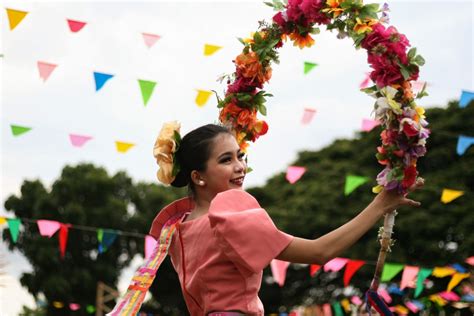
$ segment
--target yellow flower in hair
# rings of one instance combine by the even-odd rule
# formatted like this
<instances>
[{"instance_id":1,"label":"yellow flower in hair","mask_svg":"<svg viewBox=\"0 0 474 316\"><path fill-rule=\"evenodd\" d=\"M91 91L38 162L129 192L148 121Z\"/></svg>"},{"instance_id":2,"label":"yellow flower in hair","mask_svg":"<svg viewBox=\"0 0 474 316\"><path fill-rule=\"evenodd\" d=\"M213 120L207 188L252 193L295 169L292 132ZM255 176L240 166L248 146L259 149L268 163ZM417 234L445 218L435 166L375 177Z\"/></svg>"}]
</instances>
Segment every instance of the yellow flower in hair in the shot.
<instances>
[{"instance_id":1,"label":"yellow flower in hair","mask_svg":"<svg viewBox=\"0 0 474 316\"><path fill-rule=\"evenodd\" d=\"M153 150L153 155L156 159L159 166L159 169L157 173L157 177L159 181L165 184L171 184L175 178L175 175L173 175L174 157L178 145L175 136L175 132L179 134L180 130L180 123L176 121L172 121L170 122L164 123L162 128L155 142Z\"/></svg>"}]
</instances>

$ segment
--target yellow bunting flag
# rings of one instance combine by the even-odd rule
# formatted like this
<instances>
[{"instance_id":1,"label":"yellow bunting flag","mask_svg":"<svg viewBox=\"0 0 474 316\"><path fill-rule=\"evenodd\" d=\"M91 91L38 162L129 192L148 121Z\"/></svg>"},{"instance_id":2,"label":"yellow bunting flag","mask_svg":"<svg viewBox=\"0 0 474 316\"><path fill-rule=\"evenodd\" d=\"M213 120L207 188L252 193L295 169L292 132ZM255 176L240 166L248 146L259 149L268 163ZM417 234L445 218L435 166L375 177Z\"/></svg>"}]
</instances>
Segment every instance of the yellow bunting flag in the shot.
<instances>
[{"instance_id":1,"label":"yellow bunting flag","mask_svg":"<svg viewBox=\"0 0 474 316\"><path fill-rule=\"evenodd\" d=\"M470 277L470 273L455 273L452 277L452 278L448 285L447 290L449 292L464 279Z\"/></svg>"},{"instance_id":2,"label":"yellow bunting flag","mask_svg":"<svg viewBox=\"0 0 474 316\"><path fill-rule=\"evenodd\" d=\"M348 299L346 298L344 299L340 302L342 306L346 312L350 312L351 310L350 303Z\"/></svg>"},{"instance_id":3,"label":"yellow bunting flag","mask_svg":"<svg viewBox=\"0 0 474 316\"><path fill-rule=\"evenodd\" d=\"M442 298L442 297L437 294L434 294L429 296L429 300L430 300L436 303L437 305L442 306L446 305L447 303L447 301Z\"/></svg>"},{"instance_id":4,"label":"yellow bunting flag","mask_svg":"<svg viewBox=\"0 0 474 316\"><path fill-rule=\"evenodd\" d=\"M6 224L7 222L5 218L4 217L0 217L0 225Z\"/></svg>"},{"instance_id":5,"label":"yellow bunting flag","mask_svg":"<svg viewBox=\"0 0 474 316\"><path fill-rule=\"evenodd\" d=\"M435 267L433 270L432 275L436 277L441 278L451 275L452 275L457 272L456 271L454 268L448 267Z\"/></svg>"},{"instance_id":6,"label":"yellow bunting flag","mask_svg":"<svg viewBox=\"0 0 474 316\"><path fill-rule=\"evenodd\" d=\"M405 307L401 305L397 305L394 307L394 311L399 314L402 315L407 315L409 312L409 310Z\"/></svg>"},{"instance_id":7,"label":"yellow bunting flag","mask_svg":"<svg viewBox=\"0 0 474 316\"><path fill-rule=\"evenodd\" d=\"M13 30L24 18L28 13L28 12L11 9L6 8L8 18L9 22L10 30Z\"/></svg>"},{"instance_id":8,"label":"yellow bunting flag","mask_svg":"<svg viewBox=\"0 0 474 316\"><path fill-rule=\"evenodd\" d=\"M58 301L54 301L53 304L54 307L59 309L64 307L64 303Z\"/></svg>"},{"instance_id":9,"label":"yellow bunting flag","mask_svg":"<svg viewBox=\"0 0 474 316\"><path fill-rule=\"evenodd\" d=\"M441 198L441 202L445 203L446 204L456 199L464 194L464 191L453 190L449 189L443 189Z\"/></svg>"},{"instance_id":10,"label":"yellow bunting flag","mask_svg":"<svg viewBox=\"0 0 474 316\"><path fill-rule=\"evenodd\" d=\"M197 90L198 92L198 93L195 100L196 104L200 107L203 107L207 102L209 98L212 94L212 91L201 90Z\"/></svg>"},{"instance_id":11,"label":"yellow bunting flag","mask_svg":"<svg viewBox=\"0 0 474 316\"><path fill-rule=\"evenodd\" d=\"M125 153L131 148L134 146L135 146L135 144L122 142L118 141L115 142L117 151L121 153Z\"/></svg>"},{"instance_id":12,"label":"yellow bunting flag","mask_svg":"<svg viewBox=\"0 0 474 316\"><path fill-rule=\"evenodd\" d=\"M212 45L208 44L205 44L204 47L204 55L206 56L210 56L214 54L216 52L222 48L221 46Z\"/></svg>"}]
</instances>

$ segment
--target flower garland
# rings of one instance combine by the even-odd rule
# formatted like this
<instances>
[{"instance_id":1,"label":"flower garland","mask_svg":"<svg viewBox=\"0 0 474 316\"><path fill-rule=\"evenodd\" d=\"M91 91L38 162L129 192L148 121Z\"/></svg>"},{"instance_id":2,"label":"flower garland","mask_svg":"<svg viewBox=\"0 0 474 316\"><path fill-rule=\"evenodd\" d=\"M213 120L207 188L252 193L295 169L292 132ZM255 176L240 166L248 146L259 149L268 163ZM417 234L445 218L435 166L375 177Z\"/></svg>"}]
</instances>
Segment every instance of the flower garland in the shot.
<instances>
[{"instance_id":1,"label":"flower garland","mask_svg":"<svg viewBox=\"0 0 474 316\"><path fill-rule=\"evenodd\" d=\"M327 30L337 30L339 39L350 37L354 42L356 49L362 48L367 50L368 62L373 69L369 76L376 85L361 90L376 98L375 109L375 117L381 122L383 129L381 134L382 144L377 149L376 158L385 168L377 177L378 186L374 187L373 192L379 192L383 187L404 192L414 184L417 174L416 165L417 159L426 153L425 144L430 132L426 127L428 125L424 115L424 109L416 104L415 100L427 95L425 87L415 96L410 82L418 79L419 69L424 63L423 56L417 55L416 48L407 49L410 45L408 39L393 26L386 27L383 23L388 23L388 5L363 4L362 0L290 0L286 3L279 0L273 0L268 5L278 11L273 17L273 23L260 22L258 31L249 39L239 39L244 46L242 53L237 56L234 61L237 70L231 75L225 76L228 86L223 99L218 98L219 118L222 123L231 127L242 150L246 151L249 141L253 142L268 131L268 126L266 122L257 118L258 112L266 116L265 98L272 96L263 90L263 85L270 80L272 73L271 63L279 63L277 50L289 39L299 48L310 47L315 43L312 35L320 33L319 25L325 25Z\"/></svg>"}]
</instances>

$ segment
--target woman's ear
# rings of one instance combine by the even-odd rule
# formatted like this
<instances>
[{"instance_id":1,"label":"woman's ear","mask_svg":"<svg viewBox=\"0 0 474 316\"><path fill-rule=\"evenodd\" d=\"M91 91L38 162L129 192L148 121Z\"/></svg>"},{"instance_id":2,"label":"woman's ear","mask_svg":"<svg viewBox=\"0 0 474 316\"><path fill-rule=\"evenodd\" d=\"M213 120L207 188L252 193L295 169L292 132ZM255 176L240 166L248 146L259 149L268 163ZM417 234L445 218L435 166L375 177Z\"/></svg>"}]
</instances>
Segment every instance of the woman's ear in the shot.
<instances>
[{"instance_id":1,"label":"woman's ear","mask_svg":"<svg viewBox=\"0 0 474 316\"><path fill-rule=\"evenodd\" d=\"M201 187L205 185L205 181L202 178L198 171L194 170L191 173L191 181L195 184L193 185L201 186Z\"/></svg>"}]
</instances>

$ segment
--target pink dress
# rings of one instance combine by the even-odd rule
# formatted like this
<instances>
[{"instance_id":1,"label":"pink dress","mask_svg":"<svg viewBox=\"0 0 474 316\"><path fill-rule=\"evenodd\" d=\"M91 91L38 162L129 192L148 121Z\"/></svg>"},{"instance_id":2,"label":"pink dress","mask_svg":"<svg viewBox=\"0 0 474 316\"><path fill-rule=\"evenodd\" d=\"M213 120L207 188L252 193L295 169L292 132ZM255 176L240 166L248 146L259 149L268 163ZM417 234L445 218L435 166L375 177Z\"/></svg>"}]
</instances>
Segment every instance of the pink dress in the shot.
<instances>
[{"instance_id":1,"label":"pink dress","mask_svg":"<svg viewBox=\"0 0 474 316\"><path fill-rule=\"evenodd\" d=\"M183 294L189 311L192 316L205 315L213 311L238 311L250 315L264 315L263 305L258 297L264 268L289 245L294 237L278 230L266 212L251 195L242 190L230 190L218 194L211 202L208 214L195 219L179 223L170 246L169 253L173 265L178 274ZM183 198L165 207L154 220L150 234L157 239L162 226L170 216L188 213L193 207L192 198ZM159 271L156 281L159 282Z\"/></svg>"}]
</instances>

